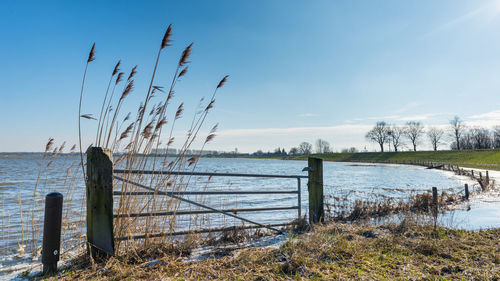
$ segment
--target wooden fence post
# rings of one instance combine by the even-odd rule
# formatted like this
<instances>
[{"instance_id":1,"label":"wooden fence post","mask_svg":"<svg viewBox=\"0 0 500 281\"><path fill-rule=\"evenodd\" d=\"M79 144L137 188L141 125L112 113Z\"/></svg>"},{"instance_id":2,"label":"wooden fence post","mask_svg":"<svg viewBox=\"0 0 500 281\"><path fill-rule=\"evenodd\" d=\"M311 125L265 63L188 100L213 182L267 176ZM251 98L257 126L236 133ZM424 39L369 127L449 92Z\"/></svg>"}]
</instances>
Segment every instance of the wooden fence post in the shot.
<instances>
[{"instance_id":1,"label":"wooden fence post","mask_svg":"<svg viewBox=\"0 0 500 281\"><path fill-rule=\"evenodd\" d=\"M309 157L308 160L309 171L308 172L308 183L309 205L309 221L311 224L325 221L324 220L324 215L323 192L323 160L318 158Z\"/></svg>"},{"instance_id":2,"label":"wooden fence post","mask_svg":"<svg viewBox=\"0 0 500 281\"><path fill-rule=\"evenodd\" d=\"M438 203L438 194L437 187L432 187L432 203L434 208L437 209Z\"/></svg>"},{"instance_id":3,"label":"wooden fence post","mask_svg":"<svg viewBox=\"0 0 500 281\"><path fill-rule=\"evenodd\" d=\"M87 157L86 203L87 209L87 244L89 252L94 258L105 258L114 255L113 217L113 159L112 152L108 149L97 147L91 147L86 151Z\"/></svg>"},{"instance_id":4,"label":"wooden fence post","mask_svg":"<svg viewBox=\"0 0 500 281\"><path fill-rule=\"evenodd\" d=\"M469 200L469 189L468 184L465 184L465 200Z\"/></svg>"},{"instance_id":5,"label":"wooden fence post","mask_svg":"<svg viewBox=\"0 0 500 281\"><path fill-rule=\"evenodd\" d=\"M434 230L435 230L437 225L438 209L438 194L437 187L432 187L432 213L434 221Z\"/></svg>"},{"instance_id":6,"label":"wooden fence post","mask_svg":"<svg viewBox=\"0 0 500 281\"><path fill-rule=\"evenodd\" d=\"M488 185L489 183L489 173L490 172L486 171L486 181Z\"/></svg>"}]
</instances>

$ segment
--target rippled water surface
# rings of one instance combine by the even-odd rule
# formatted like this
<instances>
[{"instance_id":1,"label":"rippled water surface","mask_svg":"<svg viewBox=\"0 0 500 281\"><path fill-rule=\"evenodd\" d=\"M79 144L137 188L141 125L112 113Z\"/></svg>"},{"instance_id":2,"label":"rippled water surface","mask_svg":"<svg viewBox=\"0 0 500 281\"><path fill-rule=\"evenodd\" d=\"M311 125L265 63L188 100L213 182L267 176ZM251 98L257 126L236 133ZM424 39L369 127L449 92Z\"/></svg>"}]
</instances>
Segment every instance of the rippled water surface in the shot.
<instances>
[{"instance_id":1,"label":"rippled water surface","mask_svg":"<svg viewBox=\"0 0 500 281\"><path fill-rule=\"evenodd\" d=\"M78 169L79 156L71 155L62 155L53 160L43 159L40 154L0 154L1 230L0 274L18 266L31 261L29 250L33 239L41 239L41 232L28 226L27 220L43 221L43 196L52 191L58 191L64 195L65 209L64 215L66 224L64 228L65 249L70 249L72 239L83 234L84 204L85 190L80 170ZM432 186L455 192L462 190L464 183L469 182L467 178L453 175L452 173L412 166L379 164L375 165L351 165L347 163L324 162L324 191L327 195L346 197L350 200L369 197L375 194L397 198L406 196L411 192L420 192L429 190ZM308 175L301 170L307 165L307 161L287 161L279 160L206 158L200 160L196 168L197 172L242 173L288 175ZM297 190L297 179L237 177L214 177L209 180L205 177L193 177L187 190L229 191L234 190ZM252 208L298 206L297 194L290 194L260 195L237 195L192 196L188 198L216 208ZM279 223L291 221L297 217L297 210L250 213L237 213L244 217L262 223ZM210 219L204 220L202 224L193 224L190 219L181 219L179 225L180 229L240 224L239 220L219 215L213 215ZM302 201L302 215L307 214L307 179L301 179ZM493 226L500 222L489 220L481 226ZM33 190L38 178L38 190ZM185 210L192 206L183 205ZM38 177L41 166L43 171ZM37 200L32 200L35 193Z\"/></svg>"}]
</instances>

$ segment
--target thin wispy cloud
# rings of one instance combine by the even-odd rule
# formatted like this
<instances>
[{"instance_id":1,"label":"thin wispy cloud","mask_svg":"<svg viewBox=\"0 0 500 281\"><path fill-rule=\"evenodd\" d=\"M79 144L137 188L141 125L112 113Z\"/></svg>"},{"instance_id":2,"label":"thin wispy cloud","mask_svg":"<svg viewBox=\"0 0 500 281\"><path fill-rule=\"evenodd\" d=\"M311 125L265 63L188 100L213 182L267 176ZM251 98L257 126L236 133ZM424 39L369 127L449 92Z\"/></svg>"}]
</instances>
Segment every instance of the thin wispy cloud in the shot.
<instances>
[{"instance_id":1,"label":"thin wispy cloud","mask_svg":"<svg viewBox=\"0 0 500 281\"><path fill-rule=\"evenodd\" d=\"M429 113L425 114L421 114L408 116L398 118L397 120L402 121L422 121L430 119L430 118L438 115L440 114L436 114Z\"/></svg>"},{"instance_id":2,"label":"thin wispy cloud","mask_svg":"<svg viewBox=\"0 0 500 281\"><path fill-rule=\"evenodd\" d=\"M426 114L406 115L397 115L377 116L375 117L357 118L346 121L349 123L357 122L374 121L398 122L415 121L425 121L437 116L442 115L443 114L428 113L424 113Z\"/></svg>"},{"instance_id":3,"label":"thin wispy cloud","mask_svg":"<svg viewBox=\"0 0 500 281\"><path fill-rule=\"evenodd\" d=\"M475 115L469 116L468 119L472 119L477 120L477 119L490 120L500 120L500 110L494 110L496 111L491 111L486 113Z\"/></svg>"},{"instance_id":4,"label":"thin wispy cloud","mask_svg":"<svg viewBox=\"0 0 500 281\"><path fill-rule=\"evenodd\" d=\"M446 31L457 27L470 21L476 20L480 20L487 23L494 19L500 14L500 1L494 0L495 1L490 1L483 5L464 14L451 19L439 25L424 35L426 37Z\"/></svg>"},{"instance_id":5,"label":"thin wispy cloud","mask_svg":"<svg viewBox=\"0 0 500 281\"><path fill-rule=\"evenodd\" d=\"M405 113L406 112L412 109L414 109L424 104L421 102L410 102L405 105L394 111L394 113L399 114Z\"/></svg>"},{"instance_id":6,"label":"thin wispy cloud","mask_svg":"<svg viewBox=\"0 0 500 281\"><path fill-rule=\"evenodd\" d=\"M299 114L298 117L319 117L319 116L318 114L310 113L302 113L304 114Z\"/></svg>"},{"instance_id":7,"label":"thin wispy cloud","mask_svg":"<svg viewBox=\"0 0 500 281\"><path fill-rule=\"evenodd\" d=\"M496 110L494 111L486 112L486 113L469 116L465 118L464 117L465 122L468 126L475 127L475 126L480 127L492 128L498 126L500 126L500 110Z\"/></svg>"}]
</instances>

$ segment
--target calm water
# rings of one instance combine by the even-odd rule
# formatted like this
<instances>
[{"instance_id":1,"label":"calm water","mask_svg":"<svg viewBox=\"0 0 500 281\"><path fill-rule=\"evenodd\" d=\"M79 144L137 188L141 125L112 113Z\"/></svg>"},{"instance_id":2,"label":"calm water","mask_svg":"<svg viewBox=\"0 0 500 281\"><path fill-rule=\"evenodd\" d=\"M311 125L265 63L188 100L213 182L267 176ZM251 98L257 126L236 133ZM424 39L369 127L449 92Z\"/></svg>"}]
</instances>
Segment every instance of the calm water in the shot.
<instances>
[{"instance_id":1,"label":"calm water","mask_svg":"<svg viewBox=\"0 0 500 281\"><path fill-rule=\"evenodd\" d=\"M77 166L80 157L66 155L60 156L50 163L39 154L19 154L15 155L0 155L1 228L2 236L0 258L0 273L22 266L31 261L29 250L33 238L40 239L42 234L31 228L27 222L33 217L35 221L43 221L43 196L52 191L61 192L65 197L64 250L69 252L74 245L74 237L82 234L84 215L84 186L81 173ZM406 197L411 192L424 192L435 186L439 189L457 192L463 189L464 183L469 182L467 178L456 176L451 173L412 166L379 164L375 165L354 166L346 163L324 162L324 180L326 196L346 197L350 200L361 198L368 198L378 195L400 198ZM308 175L301 170L307 165L307 161L264 160L256 159L201 159L195 171L203 172L273 174ZM214 177L209 180L205 177L191 179L189 190L297 190L297 179ZM189 198L199 201L216 208L249 208L287 206L297 206L297 197L294 193L280 195L218 195L201 198L193 196ZM278 223L290 221L297 217L297 210L251 213L238 213L243 217L263 223ZM239 224L239 220L218 215L212 215L201 223L195 223L189 218L179 218L179 228L212 227ZM462 227L472 229L500 225L496 211L492 210L491 219L479 220L470 220L467 216L467 212L459 210L456 216L460 216ZM307 179L302 179L302 215L307 214ZM44 171L39 179L39 190L34 190L41 165ZM482 206L482 201L477 201L471 211ZM184 204L181 209L189 209L192 207ZM32 201L34 192L38 200ZM69 191L66 186L73 186ZM35 211L31 212L34 203ZM483 201L491 200L486 197Z\"/></svg>"}]
</instances>

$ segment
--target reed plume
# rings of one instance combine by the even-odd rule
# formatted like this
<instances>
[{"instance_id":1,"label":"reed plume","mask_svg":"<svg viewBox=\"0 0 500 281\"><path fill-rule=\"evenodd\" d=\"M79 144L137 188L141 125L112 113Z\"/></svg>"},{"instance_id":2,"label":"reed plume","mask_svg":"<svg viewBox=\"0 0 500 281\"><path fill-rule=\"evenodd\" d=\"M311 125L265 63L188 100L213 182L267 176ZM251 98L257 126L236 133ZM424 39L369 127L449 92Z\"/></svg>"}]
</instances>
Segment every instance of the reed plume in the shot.
<instances>
[{"instance_id":1,"label":"reed plume","mask_svg":"<svg viewBox=\"0 0 500 281\"><path fill-rule=\"evenodd\" d=\"M112 73L112 76L116 75L118 73L120 64L121 64L121 60L119 60L115 66L115 67Z\"/></svg>"},{"instance_id":2,"label":"reed plume","mask_svg":"<svg viewBox=\"0 0 500 281\"><path fill-rule=\"evenodd\" d=\"M90 120L97 120L96 118L92 117L92 114L84 114L80 116L80 117Z\"/></svg>"},{"instance_id":3,"label":"reed plume","mask_svg":"<svg viewBox=\"0 0 500 281\"><path fill-rule=\"evenodd\" d=\"M87 63L91 62L95 60L95 43L93 43L91 50L89 54L88 61L87 59Z\"/></svg>"},{"instance_id":4,"label":"reed plume","mask_svg":"<svg viewBox=\"0 0 500 281\"><path fill-rule=\"evenodd\" d=\"M161 49L165 48L166 47L171 45L169 43L171 42L170 38L172 34L172 25L170 24L167 29L163 38L161 45Z\"/></svg>"},{"instance_id":5,"label":"reed plume","mask_svg":"<svg viewBox=\"0 0 500 281\"><path fill-rule=\"evenodd\" d=\"M183 103L181 103L178 107L177 112L176 110L175 117L173 118L178 119L181 117L181 116L184 110L183 105Z\"/></svg>"},{"instance_id":6,"label":"reed plume","mask_svg":"<svg viewBox=\"0 0 500 281\"><path fill-rule=\"evenodd\" d=\"M128 137L129 134L132 129L132 128L134 124L133 121L125 130L120 136L120 139L118 140L121 140Z\"/></svg>"},{"instance_id":7,"label":"reed plume","mask_svg":"<svg viewBox=\"0 0 500 281\"><path fill-rule=\"evenodd\" d=\"M116 86L118 84L122 81L124 73L122 72L120 72L117 77L115 83Z\"/></svg>"},{"instance_id":8,"label":"reed plume","mask_svg":"<svg viewBox=\"0 0 500 281\"><path fill-rule=\"evenodd\" d=\"M131 112L129 112L126 116L123 121L124 122L130 119L131 115Z\"/></svg>"},{"instance_id":9,"label":"reed plume","mask_svg":"<svg viewBox=\"0 0 500 281\"><path fill-rule=\"evenodd\" d=\"M134 87L134 80L128 80L128 82L120 97L114 113L113 119L111 121L110 127L108 133L107 141L105 146L108 147L111 135L112 135L112 130L116 119L119 112L120 106L122 105L123 101L132 91ZM137 67L134 67L131 72L131 76L133 77L132 72L133 74L136 68Z\"/></svg>"},{"instance_id":10,"label":"reed plume","mask_svg":"<svg viewBox=\"0 0 500 281\"><path fill-rule=\"evenodd\" d=\"M217 89L223 87L223 86L226 82L228 77L230 76L228 75L227 75L222 78L217 87Z\"/></svg>"},{"instance_id":11,"label":"reed plume","mask_svg":"<svg viewBox=\"0 0 500 281\"><path fill-rule=\"evenodd\" d=\"M137 72L137 67L139 66L135 65L132 69L130 73L128 79L127 77L127 81L129 81L134 77Z\"/></svg>"},{"instance_id":12,"label":"reed plume","mask_svg":"<svg viewBox=\"0 0 500 281\"><path fill-rule=\"evenodd\" d=\"M178 78L180 78L186 74L188 70L188 69L187 65L186 67L182 69L178 76Z\"/></svg>"},{"instance_id":13,"label":"reed plume","mask_svg":"<svg viewBox=\"0 0 500 281\"><path fill-rule=\"evenodd\" d=\"M192 50L193 43L191 43L191 44L187 46L183 52L179 61L179 66L181 66L181 67L188 63L188 58L190 57Z\"/></svg>"}]
</instances>

